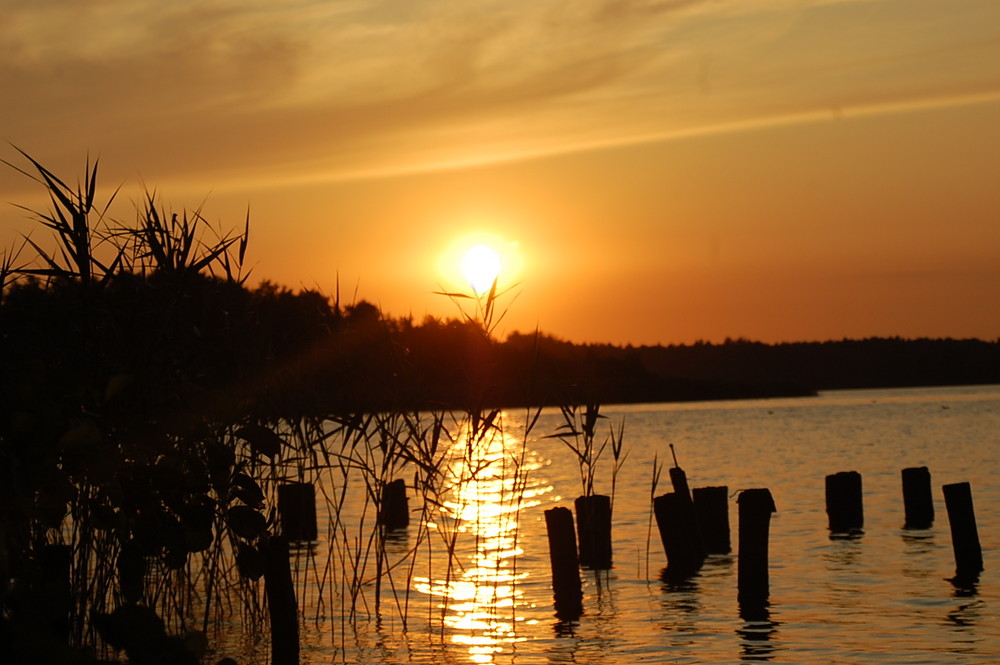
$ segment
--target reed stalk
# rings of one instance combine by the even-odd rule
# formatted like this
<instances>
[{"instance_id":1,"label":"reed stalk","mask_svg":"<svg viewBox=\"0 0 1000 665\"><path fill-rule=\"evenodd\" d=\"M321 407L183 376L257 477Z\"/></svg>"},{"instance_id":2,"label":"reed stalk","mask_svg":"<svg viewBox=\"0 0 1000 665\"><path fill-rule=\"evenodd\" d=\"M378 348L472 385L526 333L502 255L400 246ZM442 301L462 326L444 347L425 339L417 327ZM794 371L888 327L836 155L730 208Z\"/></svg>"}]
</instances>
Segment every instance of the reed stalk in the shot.
<instances>
[{"instance_id":1,"label":"reed stalk","mask_svg":"<svg viewBox=\"0 0 1000 665\"><path fill-rule=\"evenodd\" d=\"M613 463L611 471L611 491L610 498L612 510L613 510L617 484L617 478L621 469L628 457L630 451L623 449L624 441L625 423L624 418L620 421L617 432L613 426L610 429L609 439L612 452Z\"/></svg>"},{"instance_id":2,"label":"reed stalk","mask_svg":"<svg viewBox=\"0 0 1000 665\"><path fill-rule=\"evenodd\" d=\"M104 286L114 276L124 255L124 248L118 247L110 263L102 262L94 252L106 239L107 222L106 215L118 192L117 188L102 208L96 208L96 191L99 159L91 163L88 156L82 180L73 188L21 149L14 147L30 164L34 171L28 171L2 159L3 163L41 185L49 195L51 207L46 213L19 206L43 226L54 232L57 245L56 252L46 252L28 236L24 241L35 250L45 267L39 268L22 268L20 272L54 278L77 280L86 292L93 285Z\"/></svg>"}]
</instances>

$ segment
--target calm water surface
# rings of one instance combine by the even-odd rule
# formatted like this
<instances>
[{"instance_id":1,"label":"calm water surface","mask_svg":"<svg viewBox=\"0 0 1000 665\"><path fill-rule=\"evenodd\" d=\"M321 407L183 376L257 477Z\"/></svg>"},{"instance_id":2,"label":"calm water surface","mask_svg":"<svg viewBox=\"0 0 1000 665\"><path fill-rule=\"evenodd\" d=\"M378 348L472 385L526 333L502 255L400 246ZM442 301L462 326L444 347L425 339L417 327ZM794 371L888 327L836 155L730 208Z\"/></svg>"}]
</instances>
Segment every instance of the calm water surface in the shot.
<instances>
[{"instance_id":1,"label":"calm water surface","mask_svg":"<svg viewBox=\"0 0 1000 665\"><path fill-rule=\"evenodd\" d=\"M570 507L580 491L579 469L571 452L551 435L561 422L557 412L544 413L518 459L524 419L518 412L506 414L507 442L476 453L479 460L474 473L466 462L455 461L455 490L427 544L408 533L389 544L390 557L404 562L382 587L382 610L377 620L369 607L350 622L348 605L321 571L349 568L342 560L326 568L324 540L317 543L313 558L300 553L299 593L304 605L303 661L375 663L727 663L749 661L796 663L1000 663L1000 515L1000 461L1000 386L829 392L815 398L606 407L607 424L624 422L627 459L616 481L613 525L614 569L600 574L583 570L584 613L577 622L561 623L554 616L543 510L559 505ZM650 540L650 495L654 456L668 462L672 442L691 486L728 485L734 555L711 557L698 575L679 585L659 581L667 562L654 527ZM768 487L777 505L770 536L770 603L764 616L743 620L736 599L736 491ZM971 483L985 567L975 590L959 590L948 581L955 567L941 485L965 481ZM829 538L824 500L824 476L851 469L863 476L865 522L864 535L850 540ZM925 464L931 471L937 520L928 530L904 530L900 470ZM406 556L415 545L437 553L451 535L456 555L451 566L435 554ZM600 462L596 491L611 493L610 450ZM665 466L657 494L670 490Z\"/></svg>"}]
</instances>

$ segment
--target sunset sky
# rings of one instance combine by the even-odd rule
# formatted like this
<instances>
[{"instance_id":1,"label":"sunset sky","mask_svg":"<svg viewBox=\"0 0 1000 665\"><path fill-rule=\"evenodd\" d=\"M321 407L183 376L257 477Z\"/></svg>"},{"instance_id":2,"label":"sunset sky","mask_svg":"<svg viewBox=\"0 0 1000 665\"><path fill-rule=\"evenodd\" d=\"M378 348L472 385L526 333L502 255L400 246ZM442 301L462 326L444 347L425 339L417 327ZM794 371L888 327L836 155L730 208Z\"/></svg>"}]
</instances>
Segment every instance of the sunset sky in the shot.
<instances>
[{"instance_id":1,"label":"sunset sky","mask_svg":"<svg viewBox=\"0 0 1000 665\"><path fill-rule=\"evenodd\" d=\"M100 158L105 197L122 185L116 217L129 222L144 186L155 188L166 209L197 208L224 227L239 227L250 208L252 276L299 288L317 288L374 302L390 315L454 315L454 305L434 291L460 288L459 258L464 247L487 241L503 254L502 280L517 282L503 332L540 330L578 342L665 344L743 337L769 342L876 336L1000 338L1000 3L995 0L503 0L182 1L6 0L0 27L0 158L24 167L17 146L72 182L81 175L88 155ZM10 254L24 232L43 245L49 237L12 204L46 207L37 184L0 164L0 248Z\"/></svg>"}]
</instances>

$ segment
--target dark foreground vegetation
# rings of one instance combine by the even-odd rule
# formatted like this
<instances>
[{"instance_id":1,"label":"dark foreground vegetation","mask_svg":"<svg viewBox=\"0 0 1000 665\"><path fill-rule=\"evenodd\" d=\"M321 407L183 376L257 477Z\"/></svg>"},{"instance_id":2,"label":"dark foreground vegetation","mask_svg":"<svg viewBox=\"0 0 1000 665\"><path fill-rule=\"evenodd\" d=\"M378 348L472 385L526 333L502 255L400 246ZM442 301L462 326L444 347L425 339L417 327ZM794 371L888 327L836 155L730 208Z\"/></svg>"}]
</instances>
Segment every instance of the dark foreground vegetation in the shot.
<instances>
[{"instance_id":1,"label":"dark foreground vegetation","mask_svg":"<svg viewBox=\"0 0 1000 665\"><path fill-rule=\"evenodd\" d=\"M52 209L36 217L56 238L55 250L45 250L33 239L3 255L0 265L0 656L4 662L88 662L124 654L132 663L195 663L205 656L208 637L236 611L250 627L260 624L265 553L275 534L275 494L282 482L309 481L319 468L338 470L343 502L351 477L379 513L380 492L407 463L416 490L434 492L443 466L439 442L458 438L446 430L444 412L463 413L475 437L496 422L496 408L520 405L586 405L596 421L598 403L804 395L827 388L1000 382L1000 347L997 342L882 339L770 346L746 341L649 348L574 345L543 334L512 334L504 342L492 338L494 293L484 303L472 297L473 314L452 320L387 318L368 302L347 304L314 290L295 293L269 283L250 288L241 267L250 228L232 234L211 228L198 213L168 214L150 194L140 205L136 222L125 225L108 221L94 203L96 165L74 189L28 157L31 175L51 193ZM364 579L378 582L384 573L383 533L376 525L366 532L372 546L341 558L354 574L341 584L355 604ZM338 521L331 542L354 542ZM593 421L581 433L594 437Z\"/></svg>"}]
</instances>

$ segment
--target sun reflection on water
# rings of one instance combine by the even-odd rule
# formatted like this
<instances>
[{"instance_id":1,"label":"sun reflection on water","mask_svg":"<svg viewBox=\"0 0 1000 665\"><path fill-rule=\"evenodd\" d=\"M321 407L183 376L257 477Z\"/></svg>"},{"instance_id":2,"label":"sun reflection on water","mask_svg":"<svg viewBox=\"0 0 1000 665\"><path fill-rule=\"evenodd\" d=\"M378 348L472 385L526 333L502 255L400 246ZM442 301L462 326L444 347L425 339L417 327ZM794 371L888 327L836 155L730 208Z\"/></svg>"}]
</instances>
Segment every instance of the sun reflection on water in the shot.
<instances>
[{"instance_id":1,"label":"sun reflection on water","mask_svg":"<svg viewBox=\"0 0 1000 665\"><path fill-rule=\"evenodd\" d=\"M528 482L528 474L541 465L526 452L523 441L511 435L504 428L505 414L499 425L484 432L473 432L470 427L463 428L463 435L453 444L447 470L451 490L441 504L439 519L427 525L453 544L453 555L444 578L415 578L415 589L438 599L450 642L468 649L470 663L491 663L508 645L527 639L518 635L518 625L522 620L517 611L524 599L520 586L530 573L517 569L516 558L523 553L518 541L519 521L522 511L540 503L540 496L552 490L551 486L539 486Z\"/></svg>"}]
</instances>

